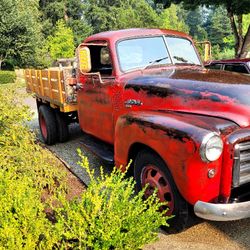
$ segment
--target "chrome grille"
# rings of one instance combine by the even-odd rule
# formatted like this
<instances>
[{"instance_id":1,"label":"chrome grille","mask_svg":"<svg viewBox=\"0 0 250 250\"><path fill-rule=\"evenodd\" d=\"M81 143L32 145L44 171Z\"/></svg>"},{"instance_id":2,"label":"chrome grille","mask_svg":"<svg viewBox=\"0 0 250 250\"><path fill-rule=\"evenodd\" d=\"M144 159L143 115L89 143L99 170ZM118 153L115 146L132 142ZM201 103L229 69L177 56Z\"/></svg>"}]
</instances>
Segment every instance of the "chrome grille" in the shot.
<instances>
[{"instance_id":1,"label":"chrome grille","mask_svg":"<svg viewBox=\"0 0 250 250\"><path fill-rule=\"evenodd\" d=\"M249 182L250 182L250 142L248 141L249 142L244 142L240 143L235 146L235 160L233 177L233 186L236 187L240 186Z\"/></svg>"}]
</instances>

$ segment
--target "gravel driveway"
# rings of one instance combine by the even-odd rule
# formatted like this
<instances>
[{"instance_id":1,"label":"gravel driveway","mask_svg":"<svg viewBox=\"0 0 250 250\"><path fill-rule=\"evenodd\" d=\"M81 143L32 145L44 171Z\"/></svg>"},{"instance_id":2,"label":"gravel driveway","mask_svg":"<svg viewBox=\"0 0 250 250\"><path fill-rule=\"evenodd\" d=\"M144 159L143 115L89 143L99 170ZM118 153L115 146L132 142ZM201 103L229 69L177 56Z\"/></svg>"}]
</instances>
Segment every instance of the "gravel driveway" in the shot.
<instances>
[{"instance_id":1,"label":"gravel driveway","mask_svg":"<svg viewBox=\"0 0 250 250\"><path fill-rule=\"evenodd\" d=\"M163 232L159 233L160 240L155 243L145 247L145 250L179 249L224 249L250 249L250 219L232 222L208 222L203 221L197 225L190 228L184 232L173 235L168 235ZM87 184L89 183L89 179L85 171L80 167L78 165L79 158L76 152L77 147L81 149L84 155L88 156L91 168L95 168L97 176L99 174L99 166L104 164L92 154L84 149L80 142L84 138L84 134L80 130L78 125L70 125L70 140L66 143L62 143L47 147L65 161L69 165L71 169L83 182ZM34 112L34 118L30 123L31 128L37 132L39 139L40 135L35 102L33 98L30 97L25 100L25 104L29 105ZM109 166L105 166L105 171L110 172L113 168Z\"/></svg>"}]
</instances>

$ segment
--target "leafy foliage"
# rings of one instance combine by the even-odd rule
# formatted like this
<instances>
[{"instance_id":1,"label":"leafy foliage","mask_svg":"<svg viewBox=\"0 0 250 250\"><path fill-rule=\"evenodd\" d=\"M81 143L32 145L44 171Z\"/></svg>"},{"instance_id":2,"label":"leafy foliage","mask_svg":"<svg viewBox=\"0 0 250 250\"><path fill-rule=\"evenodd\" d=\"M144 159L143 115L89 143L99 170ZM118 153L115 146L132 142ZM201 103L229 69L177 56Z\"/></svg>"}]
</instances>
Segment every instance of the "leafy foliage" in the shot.
<instances>
[{"instance_id":1,"label":"leafy foliage","mask_svg":"<svg viewBox=\"0 0 250 250\"><path fill-rule=\"evenodd\" d=\"M59 20L56 25L56 29L54 35L48 37L48 45L51 58L55 60L58 58L70 58L74 56L74 39L72 30L66 26L63 20Z\"/></svg>"},{"instance_id":2,"label":"leafy foliage","mask_svg":"<svg viewBox=\"0 0 250 250\"><path fill-rule=\"evenodd\" d=\"M138 27L155 27L159 26L159 18L154 10L143 0L136 0L114 1L106 0L102 1L94 0L87 0L85 14L86 19L87 19L94 29L94 32L98 32L108 30L114 30L127 28Z\"/></svg>"},{"instance_id":3,"label":"leafy foliage","mask_svg":"<svg viewBox=\"0 0 250 250\"><path fill-rule=\"evenodd\" d=\"M190 10L188 13L186 21L187 24L190 28L190 35L194 37L196 40L201 41L206 40L207 36L207 33L203 26L203 21L202 14L203 10L200 8L197 8Z\"/></svg>"},{"instance_id":4,"label":"leafy foliage","mask_svg":"<svg viewBox=\"0 0 250 250\"><path fill-rule=\"evenodd\" d=\"M40 45L39 43L42 38L40 30L41 26L39 20L38 4L38 0L2 0L0 7L0 67L1 69L1 64L4 60L11 59L13 64L17 64L21 67L24 65L35 65L36 63L34 60L37 49Z\"/></svg>"},{"instance_id":5,"label":"leafy foliage","mask_svg":"<svg viewBox=\"0 0 250 250\"><path fill-rule=\"evenodd\" d=\"M55 167L58 163L50 154L34 143L34 136L29 130L24 121L30 118L30 113L27 107L21 105L20 99L16 92L17 84L4 86L0 86L0 98L5 101L0 103L0 203L0 212L1 216L0 227L0 249L34 249L37 245L46 249L51 249L54 242L58 241L53 234L53 225L47 220L44 211L46 204L41 202L41 192L45 189L54 194L57 190L63 192L64 188L56 186L57 182L63 183L64 174Z\"/></svg>"},{"instance_id":6,"label":"leafy foliage","mask_svg":"<svg viewBox=\"0 0 250 250\"><path fill-rule=\"evenodd\" d=\"M165 7L169 7L173 2L178 4L179 3L184 3L186 7L190 8L194 8L200 5L204 5L209 6L213 5L217 6L222 5L226 6L228 8L233 9L231 10L235 13L233 14L246 14L250 12L250 9L249 0L240 0L242 1L234 0L155 0L156 3L162 3Z\"/></svg>"},{"instance_id":7,"label":"leafy foliage","mask_svg":"<svg viewBox=\"0 0 250 250\"><path fill-rule=\"evenodd\" d=\"M86 169L89 174L91 181L86 192L84 192L81 198L71 203L66 202L61 200L61 203L66 205L55 210L58 220L56 227L59 233L64 233L59 237L64 239L64 248L97 249L140 249L143 245L156 239L159 226L163 225L167 226L166 219L164 215L166 211L158 212L162 205L157 198L156 193L146 200L143 199L145 189L138 194L135 194L135 184L133 178L125 179L126 174L115 168L110 175L105 175L101 167L101 177L94 178L94 171L90 171L88 159L79 153L82 159L81 166ZM73 243L70 239L76 239Z\"/></svg>"},{"instance_id":8,"label":"leafy foliage","mask_svg":"<svg viewBox=\"0 0 250 250\"><path fill-rule=\"evenodd\" d=\"M210 42L211 40L212 45L218 45L221 50L225 49L226 44L225 43L224 38L228 39L233 40L233 35L230 28L230 24L229 19L228 20L226 9L221 6L220 6L211 11L208 17L208 19L207 28L209 32L208 35ZM233 48L233 43L232 46Z\"/></svg>"},{"instance_id":9,"label":"leafy foliage","mask_svg":"<svg viewBox=\"0 0 250 250\"><path fill-rule=\"evenodd\" d=\"M15 72L13 71L0 71L0 84L5 84L14 82L16 78Z\"/></svg>"},{"instance_id":10,"label":"leafy foliage","mask_svg":"<svg viewBox=\"0 0 250 250\"><path fill-rule=\"evenodd\" d=\"M1 217L0 228L0 249L34 249L39 246L51 249L53 245L52 234L52 224L45 218L44 207L40 200L40 192L34 188L32 188L33 182L27 177L19 178L18 174L16 175L13 170L7 172L2 169L0 171L0 191L1 195L0 210Z\"/></svg>"},{"instance_id":11,"label":"leafy foliage","mask_svg":"<svg viewBox=\"0 0 250 250\"><path fill-rule=\"evenodd\" d=\"M50 1L42 0L40 3L40 9L42 13L43 29L43 34L47 37L51 35L55 32L55 26L58 21L63 19L69 28L71 28L74 34L75 47L79 45L80 42L92 33L92 27L88 24L83 15L85 4L80 0L64 0L58 1L54 0Z\"/></svg>"},{"instance_id":12,"label":"leafy foliage","mask_svg":"<svg viewBox=\"0 0 250 250\"><path fill-rule=\"evenodd\" d=\"M161 15L160 13L161 23L161 28L168 29L172 29L185 32L188 33L189 31L189 26L185 23L184 19L186 16L186 14L183 9L182 9L178 6L174 4L173 3L170 7L162 11Z\"/></svg>"}]
</instances>

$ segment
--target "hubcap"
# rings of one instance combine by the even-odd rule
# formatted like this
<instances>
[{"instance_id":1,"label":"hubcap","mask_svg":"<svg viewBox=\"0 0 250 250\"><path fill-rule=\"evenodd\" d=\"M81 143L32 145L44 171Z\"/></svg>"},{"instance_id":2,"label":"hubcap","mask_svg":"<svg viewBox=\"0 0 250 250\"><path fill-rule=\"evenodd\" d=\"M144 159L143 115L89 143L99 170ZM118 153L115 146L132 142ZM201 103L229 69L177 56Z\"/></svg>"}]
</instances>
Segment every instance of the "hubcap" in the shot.
<instances>
[{"instance_id":1,"label":"hubcap","mask_svg":"<svg viewBox=\"0 0 250 250\"><path fill-rule=\"evenodd\" d=\"M42 114L39 114L40 126L42 134L45 139L47 138L47 129L45 120Z\"/></svg>"},{"instance_id":2,"label":"hubcap","mask_svg":"<svg viewBox=\"0 0 250 250\"><path fill-rule=\"evenodd\" d=\"M174 209L174 199L171 187L165 175L160 169L153 165L147 165L143 170L141 178L142 186L143 187L145 187L147 183L149 185L148 186L145 192L145 196L146 198L153 194L154 191L157 187L157 195L161 202L167 202L167 206L169 210L167 211L166 215L169 215L168 216L172 214Z\"/></svg>"}]
</instances>

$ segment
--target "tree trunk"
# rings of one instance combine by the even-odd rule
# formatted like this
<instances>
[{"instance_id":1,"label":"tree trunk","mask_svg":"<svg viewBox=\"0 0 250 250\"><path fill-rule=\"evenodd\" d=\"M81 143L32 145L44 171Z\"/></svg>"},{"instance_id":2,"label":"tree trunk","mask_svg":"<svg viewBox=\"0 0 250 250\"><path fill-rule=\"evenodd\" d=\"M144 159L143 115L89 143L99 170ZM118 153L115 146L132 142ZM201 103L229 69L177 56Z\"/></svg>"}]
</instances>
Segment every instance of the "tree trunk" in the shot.
<instances>
[{"instance_id":1,"label":"tree trunk","mask_svg":"<svg viewBox=\"0 0 250 250\"><path fill-rule=\"evenodd\" d=\"M242 21L243 23L242 17L243 19L242 15L239 15L237 16L238 20L238 32L239 40L236 56L238 58L240 58L241 52L243 47L244 39L243 34L243 30Z\"/></svg>"},{"instance_id":2,"label":"tree trunk","mask_svg":"<svg viewBox=\"0 0 250 250\"><path fill-rule=\"evenodd\" d=\"M232 8L227 8L227 11L231 26L235 39L235 56L237 57L240 45L240 39L236 24L236 23L233 12L231 9ZM241 24L242 26L242 23Z\"/></svg>"},{"instance_id":3,"label":"tree trunk","mask_svg":"<svg viewBox=\"0 0 250 250\"><path fill-rule=\"evenodd\" d=\"M0 59L0 69L1 71L1 67L3 60Z\"/></svg>"},{"instance_id":4,"label":"tree trunk","mask_svg":"<svg viewBox=\"0 0 250 250\"><path fill-rule=\"evenodd\" d=\"M248 30L245 36L244 41L240 55L240 58L245 58L250 57L250 26L249 24Z\"/></svg>"},{"instance_id":5,"label":"tree trunk","mask_svg":"<svg viewBox=\"0 0 250 250\"><path fill-rule=\"evenodd\" d=\"M66 5L64 7L64 19L67 24L69 18L70 17L68 17Z\"/></svg>"}]
</instances>

